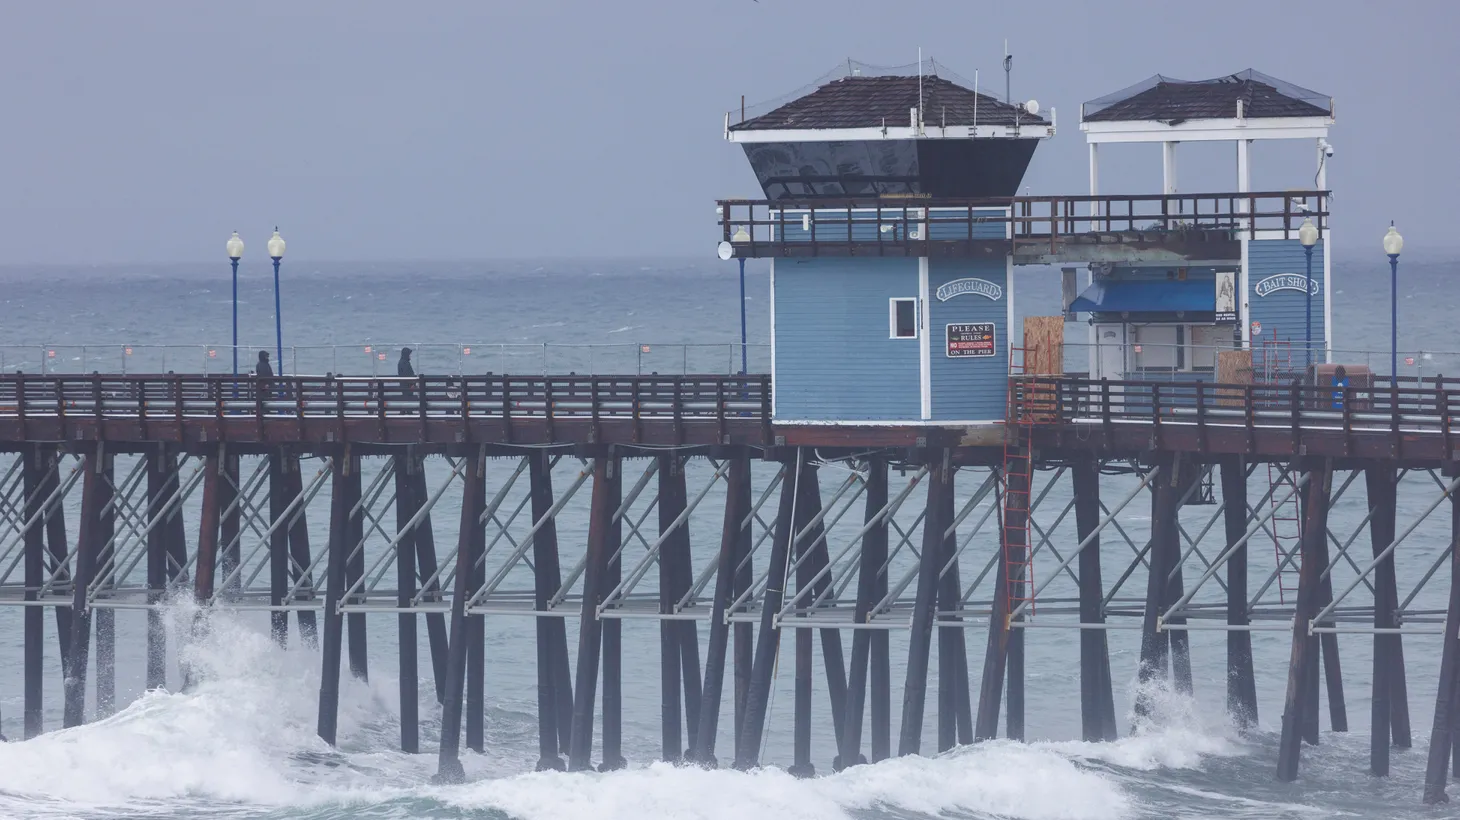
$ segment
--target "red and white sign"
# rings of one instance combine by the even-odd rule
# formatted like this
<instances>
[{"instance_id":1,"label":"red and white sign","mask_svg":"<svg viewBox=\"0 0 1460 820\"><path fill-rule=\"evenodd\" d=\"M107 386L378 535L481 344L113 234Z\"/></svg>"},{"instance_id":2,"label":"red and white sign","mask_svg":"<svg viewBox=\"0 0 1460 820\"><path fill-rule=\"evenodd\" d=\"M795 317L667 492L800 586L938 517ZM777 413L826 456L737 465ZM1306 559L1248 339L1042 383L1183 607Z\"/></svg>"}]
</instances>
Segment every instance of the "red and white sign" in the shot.
<instances>
[{"instance_id":1,"label":"red and white sign","mask_svg":"<svg viewBox=\"0 0 1460 820\"><path fill-rule=\"evenodd\" d=\"M1415 360L1414 357L1405 357L1405 364L1411 366L1415 364Z\"/></svg>"},{"instance_id":2,"label":"red and white sign","mask_svg":"<svg viewBox=\"0 0 1460 820\"><path fill-rule=\"evenodd\" d=\"M1251 330L1250 328L1251 335L1255 336L1259 335L1262 331L1262 326L1260 321L1253 321L1251 324Z\"/></svg>"}]
</instances>

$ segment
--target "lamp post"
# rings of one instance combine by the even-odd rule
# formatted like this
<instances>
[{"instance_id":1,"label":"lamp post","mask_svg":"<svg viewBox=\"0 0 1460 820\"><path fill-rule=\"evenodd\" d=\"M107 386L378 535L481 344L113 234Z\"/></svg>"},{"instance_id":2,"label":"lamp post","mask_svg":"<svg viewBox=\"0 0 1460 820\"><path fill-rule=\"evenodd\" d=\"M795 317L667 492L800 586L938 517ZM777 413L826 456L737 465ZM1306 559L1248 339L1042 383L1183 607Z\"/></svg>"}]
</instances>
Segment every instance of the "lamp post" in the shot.
<instances>
[{"instance_id":1,"label":"lamp post","mask_svg":"<svg viewBox=\"0 0 1460 820\"><path fill-rule=\"evenodd\" d=\"M1390 260L1391 270L1391 377L1397 381L1398 374L1397 365L1397 268L1399 256L1403 247L1403 239L1392 222L1382 241L1384 251Z\"/></svg>"},{"instance_id":2,"label":"lamp post","mask_svg":"<svg viewBox=\"0 0 1460 820\"><path fill-rule=\"evenodd\" d=\"M226 242L226 250L231 262L232 276L232 353L233 375L238 376L238 264L244 250L244 244L236 230Z\"/></svg>"},{"instance_id":3,"label":"lamp post","mask_svg":"<svg viewBox=\"0 0 1460 820\"><path fill-rule=\"evenodd\" d=\"M1305 371L1312 363L1312 289L1313 284L1312 271L1313 250L1319 238L1319 232L1311 218L1305 218L1298 232L1299 240L1304 249L1306 260L1305 291L1305 322L1306 326L1305 347Z\"/></svg>"},{"instance_id":4,"label":"lamp post","mask_svg":"<svg viewBox=\"0 0 1460 820\"><path fill-rule=\"evenodd\" d=\"M283 375L282 338L280 276L280 266L285 250L286 244L280 235L276 225L272 237L268 240L267 248L273 264L274 278L276 326L276 365L279 374Z\"/></svg>"},{"instance_id":5,"label":"lamp post","mask_svg":"<svg viewBox=\"0 0 1460 820\"><path fill-rule=\"evenodd\" d=\"M746 298L745 259L742 255L738 260L739 264L740 312L742 363L741 375L746 375L748 371L748 348ZM750 240L749 234L744 226L739 226L732 237L732 243L744 243Z\"/></svg>"}]
</instances>

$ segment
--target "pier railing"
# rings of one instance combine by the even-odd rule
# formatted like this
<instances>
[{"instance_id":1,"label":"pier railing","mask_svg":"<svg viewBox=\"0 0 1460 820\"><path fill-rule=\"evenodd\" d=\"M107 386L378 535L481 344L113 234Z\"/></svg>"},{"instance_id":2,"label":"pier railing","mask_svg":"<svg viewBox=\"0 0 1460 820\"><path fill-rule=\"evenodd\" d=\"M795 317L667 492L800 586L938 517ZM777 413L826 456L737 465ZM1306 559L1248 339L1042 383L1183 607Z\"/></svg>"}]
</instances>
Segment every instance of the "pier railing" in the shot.
<instances>
[{"instance_id":1,"label":"pier railing","mask_svg":"<svg viewBox=\"0 0 1460 820\"><path fill-rule=\"evenodd\" d=\"M419 422L424 436L426 425L490 420L508 438L514 422L529 422L551 441L555 423L581 422L593 432L601 421L630 424L634 441L643 427L655 422L670 432L667 440L685 442L684 429L698 426L697 441L720 443L734 426L744 439L749 432L757 443L769 438L770 376L544 376L300 377L267 378L176 374L148 375L33 376L0 375L0 420L13 419L67 438L73 427L85 425L89 438L121 424L119 438L146 438L149 424L172 424L168 431L183 439L186 427L204 431L203 440L214 440L231 428L258 429L258 440L274 440L267 430L297 422L301 436L331 429L326 422L336 421L341 435L350 427L379 423L376 440L396 440L392 432Z\"/></svg>"},{"instance_id":2,"label":"pier railing","mask_svg":"<svg viewBox=\"0 0 1460 820\"><path fill-rule=\"evenodd\" d=\"M979 199L944 199L901 196L718 201L722 240L730 242L735 256L749 258L773 256L870 255L936 256L974 252L993 246L1042 244L1054 251L1064 239L1137 237L1143 240L1232 237L1239 231L1277 231L1285 238L1295 238L1304 218L1311 218L1323 230L1328 216L1326 191L1288 191L1280 192L1234 192L1156 195L1044 196Z\"/></svg>"},{"instance_id":3,"label":"pier railing","mask_svg":"<svg viewBox=\"0 0 1460 820\"><path fill-rule=\"evenodd\" d=\"M1460 406L1460 380L1437 378L1379 377L1373 386L1341 387L1295 383L1224 384L1201 382L1184 383L1028 377L1030 388L1054 396L1054 412L1048 415L1048 426L1074 431L1076 438L1111 447L1121 437L1199 451L1347 455L1360 455L1380 447L1395 455L1405 453L1450 459L1457 435L1456 416Z\"/></svg>"}]
</instances>

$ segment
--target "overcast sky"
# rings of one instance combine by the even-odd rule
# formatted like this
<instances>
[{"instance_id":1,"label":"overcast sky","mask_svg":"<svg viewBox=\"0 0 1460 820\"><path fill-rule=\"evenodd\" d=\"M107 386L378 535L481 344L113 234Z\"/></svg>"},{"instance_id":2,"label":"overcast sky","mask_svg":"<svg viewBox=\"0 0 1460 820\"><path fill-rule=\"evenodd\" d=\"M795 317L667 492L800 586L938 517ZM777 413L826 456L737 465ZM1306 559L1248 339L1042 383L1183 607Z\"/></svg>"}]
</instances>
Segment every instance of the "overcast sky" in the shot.
<instances>
[{"instance_id":1,"label":"overcast sky","mask_svg":"<svg viewBox=\"0 0 1460 820\"><path fill-rule=\"evenodd\" d=\"M753 104L799 88L849 58L886 66L915 62L918 51L1001 92L999 65L1006 36L1015 55L1014 96L1057 108L1060 134L1039 147L1026 183L1034 193L1087 193L1086 149L1078 125L1079 104L1156 74L1199 80L1251 67L1337 98L1329 183L1336 190L1335 245L1376 253L1384 226L1397 219L1411 249L1460 245L1453 208L1460 167L1457 160L1460 3L1404 1L1032 2L801 0L466 0L203 3L187 0L8 3L0 33L0 241L6 263L194 261L221 257L229 230L238 229L256 255L276 222L288 240L291 258L320 260L713 255L715 198L759 194L740 148L722 142L723 114L744 96ZM1160 149L1155 145L1108 149L1101 168L1104 192L1160 191ZM1256 145L1254 188L1311 187L1312 145ZM1224 145L1182 147L1180 181L1183 191L1234 189L1234 149Z\"/></svg>"}]
</instances>

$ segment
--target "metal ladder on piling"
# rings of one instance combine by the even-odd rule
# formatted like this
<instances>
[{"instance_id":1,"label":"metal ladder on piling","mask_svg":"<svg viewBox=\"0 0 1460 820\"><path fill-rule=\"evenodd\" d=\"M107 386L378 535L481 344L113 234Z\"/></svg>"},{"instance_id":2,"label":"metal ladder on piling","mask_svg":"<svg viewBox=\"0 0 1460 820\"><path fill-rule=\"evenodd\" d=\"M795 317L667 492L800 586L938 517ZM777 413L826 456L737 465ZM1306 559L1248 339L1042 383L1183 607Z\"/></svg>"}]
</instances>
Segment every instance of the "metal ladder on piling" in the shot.
<instances>
[{"instance_id":1,"label":"metal ladder on piling","mask_svg":"<svg viewBox=\"0 0 1460 820\"><path fill-rule=\"evenodd\" d=\"M1296 601L1302 562L1301 543L1302 517L1295 481L1290 471L1284 471L1283 465L1268 462L1269 486L1273 488L1269 503L1274 511L1269 523L1274 546L1277 571L1276 579L1281 603ZM1286 560L1290 554L1294 558L1290 561Z\"/></svg>"},{"instance_id":2,"label":"metal ladder on piling","mask_svg":"<svg viewBox=\"0 0 1460 820\"><path fill-rule=\"evenodd\" d=\"M1026 365L1031 349L1011 346L1003 458L1001 474L1003 506L1001 518L1007 599L1010 611L1027 601L1030 613L1034 613L1035 603L1033 597L1034 581L1029 519L1032 482L1032 434L1035 423L1052 421L1055 413L1053 388L1038 385L1026 374ZM1022 543L1022 549L1016 554L1008 546Z\"/></svg>"}]
</instances>

